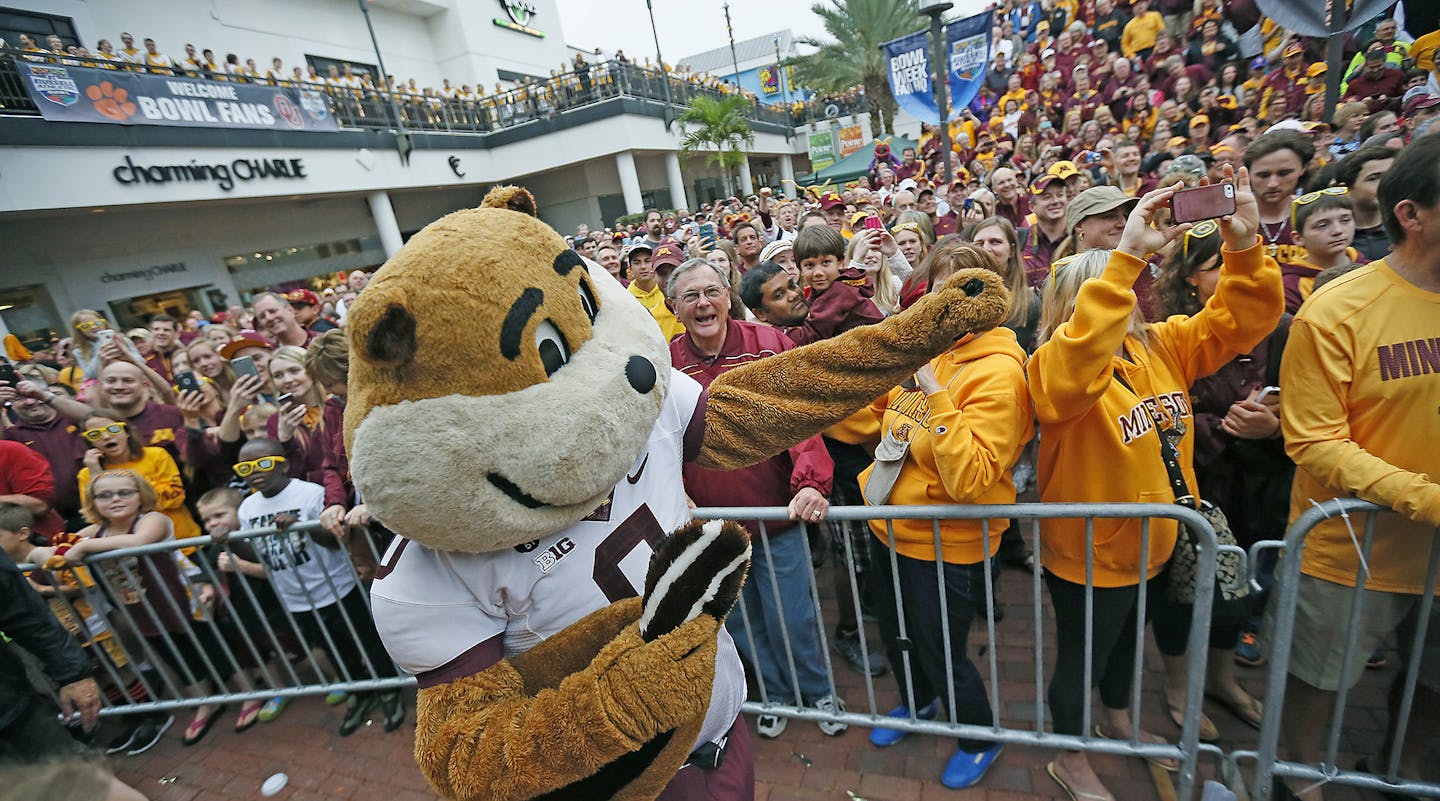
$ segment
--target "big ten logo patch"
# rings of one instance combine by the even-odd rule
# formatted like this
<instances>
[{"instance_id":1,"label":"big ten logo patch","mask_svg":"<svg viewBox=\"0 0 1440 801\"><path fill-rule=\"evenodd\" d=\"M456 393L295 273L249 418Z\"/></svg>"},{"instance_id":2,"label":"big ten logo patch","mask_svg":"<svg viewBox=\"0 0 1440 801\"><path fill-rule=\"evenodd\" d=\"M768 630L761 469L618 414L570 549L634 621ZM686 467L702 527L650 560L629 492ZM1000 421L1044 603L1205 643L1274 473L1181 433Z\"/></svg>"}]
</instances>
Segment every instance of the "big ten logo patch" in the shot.
<instances>
[{"instance_id":1,"label":"big ten logo patch","mask_svg":"<svg viewBox=\"0 0 1440 801\"><path fill-rule=\"evenodd\" d=\"M542 574L546 574L562 559L574 550L576 546L571 539L566 536L535 556L532 561L539 567Z\"/></svg>"}]
</instances>

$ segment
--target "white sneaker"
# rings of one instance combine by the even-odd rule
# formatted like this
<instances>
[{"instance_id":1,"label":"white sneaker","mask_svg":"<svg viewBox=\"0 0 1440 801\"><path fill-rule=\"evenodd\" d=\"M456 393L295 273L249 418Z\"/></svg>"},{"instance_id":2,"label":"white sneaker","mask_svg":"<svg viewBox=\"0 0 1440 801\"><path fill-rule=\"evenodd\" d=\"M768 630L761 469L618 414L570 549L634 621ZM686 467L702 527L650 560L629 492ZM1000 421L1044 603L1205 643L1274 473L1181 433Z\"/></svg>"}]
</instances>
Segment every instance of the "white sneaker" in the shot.
<instances>
[{"instance_id":1,"label":"white sneaker","mask_svg":"<svg viewBox=\"0 0 1440 801\"><path fill-rule=\"evenodd\" d=\"M819 699L811 705L814 709L828 713L834 713L847 711L842 700L835 695L828 695ZM817 725L822 733L828 736L837 736L848 729L848 724L836 721L818 721Z\"/></svg>"},{"instance_id":2,"label":"white sneaker","mask_svg":"<svg viewBox=\"0 0 1440 801\"><path fill-rule=\"evenodd\" d=\"M789 719L771 714L762 714L757 717L757 731L760 736L770 739L778 738L784 732Z\"/></svg>"}]
</instances>

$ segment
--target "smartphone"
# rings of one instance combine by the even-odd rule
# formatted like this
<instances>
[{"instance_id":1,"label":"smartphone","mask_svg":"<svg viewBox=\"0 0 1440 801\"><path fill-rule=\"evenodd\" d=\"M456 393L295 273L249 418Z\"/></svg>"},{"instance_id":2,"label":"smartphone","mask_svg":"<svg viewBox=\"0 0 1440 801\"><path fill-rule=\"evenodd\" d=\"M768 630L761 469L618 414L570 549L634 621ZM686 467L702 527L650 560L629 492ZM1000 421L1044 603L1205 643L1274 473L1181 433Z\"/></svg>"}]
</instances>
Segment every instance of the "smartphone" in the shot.
<instances>
[{"instance_id":1,"label":"smartphone","mask_svg":"<svg viewBox=\"0 0 1440 801\"><path fill-rule=\"evenodd\" d=\"M1195 222L1234 214L1236 210L1235 191L1234 184L1223 183L1180 190L1173 194L1170 201L1173 221L1177 223Z\"/></svg>"},{"instance_id":2,"label":"smartphone","mask_svg":"<svg viewBox=\"0 0 1440 801\"><path fill-rule=\"evenodd\" d=\"M1278 396L1282 390L1277 386L1265 386L1255 398L1255 403L1263 403L1269 395L1273 394Z\"/></svg>"},{"instance_id":3,"label":"smartphone","mask_svg":"<svg viewBox=\"0 0 1440 801\"><path fill-rule=\"evenodd\" d=\"M178 390L183 391L201 391L201 382L193 371L181 371L174 374L175 383Z\"/></svg>"},{"instance_id":4,"label":"smartphone","mask_svg":"<svg viewBox=\"0 0 1440 801\"><path fill-rule=\"evenodd\" d=\"M259 376L258 370L254 362L253 357L247 356L238 356L230 360L230 364L237 377L244 376Z\"/></svg>"},{"instance_id":5,"label":"smartphone","mask_svg":"<svg viewBox=\"0 0 1440 801\"><path fill-rule=\"evenodd\" d=\"M101 347L103 347L108 344L114 339L115 333L113 329L104 329L97 333L97 350Z\"/></svg>"},{"instance_id":6,"label":"smartphone","mask_svg":"<svg viewBox=\"0 0 1440 801\"><path fill-rule=\"evenodd\" d=\"M18 384L21 379L18 374L13 365L8 362L0 362L0 382L8 383L12 387Z\"/></svg>"},{"instance_id":7,"label":"smartphone","mask_svg":"<svg viewBox=\"0 0 1440 801\"><path fill-rule=\"evenodd\" d=\"M863 225L864 229L871 230L883 230L883 224L878 216L871 215L866 217Z\"/></svg>"},{"instance_id":8,"label":"smartphone","mask_svg":"<svg viewBox=\"0 0 1440 801\"><path fill-rule=\"evenodd\" d=\"M279 407L283 410L288 410L295 402L293 395L290 393L283 393L277 397L276 402Z\"/></svg>"}]
</instances>

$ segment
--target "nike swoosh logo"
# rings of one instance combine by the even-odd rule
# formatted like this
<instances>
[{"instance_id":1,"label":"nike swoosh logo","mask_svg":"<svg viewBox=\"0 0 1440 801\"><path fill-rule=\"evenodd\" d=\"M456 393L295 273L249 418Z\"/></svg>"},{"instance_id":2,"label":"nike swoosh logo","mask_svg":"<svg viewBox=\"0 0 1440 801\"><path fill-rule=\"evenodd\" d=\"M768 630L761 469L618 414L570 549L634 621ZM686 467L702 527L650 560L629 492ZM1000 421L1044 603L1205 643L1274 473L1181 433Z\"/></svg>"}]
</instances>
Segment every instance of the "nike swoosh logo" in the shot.
<instances>
[{"instance_id":1,"label":"nike swoosh logo","mask_svg":"<svg viewBox=\"0 0 1440 801\"><path fill-rule=\"evenodd\" d=\"M636 471L634 475L627 475L626 477L629 484L633 485L637 483L640 479L648 462L648 451L639 467Z\"/></svg>"}]
</instances>

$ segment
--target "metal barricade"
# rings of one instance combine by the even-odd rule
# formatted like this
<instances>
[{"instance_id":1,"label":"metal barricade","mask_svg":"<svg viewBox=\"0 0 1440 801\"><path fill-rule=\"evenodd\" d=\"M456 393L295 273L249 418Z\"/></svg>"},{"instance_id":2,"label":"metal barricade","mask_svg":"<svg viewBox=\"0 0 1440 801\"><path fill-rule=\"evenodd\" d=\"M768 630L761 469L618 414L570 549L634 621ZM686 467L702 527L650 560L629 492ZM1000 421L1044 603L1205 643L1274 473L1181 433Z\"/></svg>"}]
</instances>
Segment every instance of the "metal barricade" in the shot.
<instances>
[{"instance_id":1,"label":"metal barricade","mask_svg":"<svg viewBox=\"0 0 1440 801\"><path fill-rule=\"evenodd\" d=\"M285 562L293 567L323 557L310 550L327 547L313 537L327 538L317 522L304 522L281 532L271 527L235 533L217 547L208 536L115 550L84 557L81 566L25 567L43 573L55 592L50 597L53 612L101 665L101 678L119 690L123 700L103 707L101 716L147 713L201 705L331 693L379 691L414 685L416 680L400 671L384 652L369 614L369 593L344 544L319 582L299 579L300 602L287 604L264 583L237 576L227 582L215 564L244 558L258 574L273 575L269 565ZM379 550L367 534L351 535L360 543L362 562L379 563ZM209 606L199 603L206 585L216 590Z\"/></svg>"},{"instance_id":2,"label":"metal barricade","mask_svg":"<svg viewBox=\"0 0 1440 801\"><path fill-rule=\"evenodd\" d=\"M1207 643L1219 546L1213 529L1201 515L1187 508L1171 504L1029 504L1009 505L830 507L827 520L883 521L888 541L897 611L904 637L903 589L896 570L894 520L930 520L936 553L943 553L940 520L977 520L982 522L986 609L983 623L989 676L988 693L992 719L989 726L958 723L954 698L934 721L915 718L916 699L900 699L912 712L909 718L890 717L878 703L874 677L864 675L866 710L825 712L808 706L773 702L761 683L761 701L745 703L744 712L813 721L824 721L1046 748L1075 750L1180 761L1178 797L1189 799L1196 784ZM1005 518L1028 524L1034 542L1039 542L1041 520L1084 519L1087 551L1085 599L1085 687L1094 687L1092 672L1095 519L1141 519L1140 565L1148 561L1151 519L1172 519L1197 531L1200 555L1196 597L1188 640L1188 675L1186 709L1179 744L1140 742L1138 734L1127 741L1094 738L1088 692L1083 714L1083 736L1050 733L1045 728L1046 690L1043 627L1042 569L1037 556L1031 576L1035 640L1033 649L1035 718L1027 729L1006 727L1001 720L1001 684L1013 684L1019 677L999 675L997 660L995 580L990 546L1000 534L991 530L990 520ZM692 511L700 519L758 520L762 535L753 547L752 561L769 560L774 522L782 533L798 525L784 508L699 508ZM1130 711L1131 731L1139 733L1146 616L1147 571L1139 570L1137 613L1140 631L1134 651ZM817 615L824 672L830 694L838 696L816 573L808 570L808 593ZM780 622L786 652L777 658L788 670L795 699L801 696L791 636L781 615ZM741 624L752 654L756 652L750 614L741 606L731 613ZM954 686L950 663L953 648L967 645L950 642L949 625L942 625L948 678ZM851 574L849 599L837 599L853 605L857 620L861 619L860 589ZM915 686L908 652L894 669L904 671L907 688ZM760 588L781 604L779 583L771 572L770 586ZM847 570L853 567L855 556L846 538L843 557ZM862 621L859 630L862 653L871 640ZM807 560L812 556L807 537L801 533L785 536L799 536ZM944 588L944 563L936 559L937 583ZM940 620L948 619L948 604L942 591Z\"/></svg>"},{"instance_id":3,"label":"metal barricade","mask_svg":"<svg viewBox=\"0 0 1440 801\"><path fill-rule=\"evenodd\" d=\"M1336 693L1324 747L1324 762L1317 766L1279 758L1279 752L1301 575L1301 556L1313 527L1328 519L1341 516L1349 527L1362 564L1367 563L1375 540L1377 521L1391 510L1354 498L1332 500L1304 512L1290 527L1284 541L1262 541L1252 546L1250 565L1256 565L1261 551L1283 548L1270 604L1274 622L1271 638L1267 689L1258 751L1236 751L1232 759L1256 761L1253 794L1256 801L1269 801L1278 781L1293 777L1305 784L1335 784L1409 796L1440 798L1440 784L1399 777L1400 756L1404 748L1420 674L1421 658L1434 606L1437 578L1440 574L1440 529L1432 542L1424 592L1418 600L1417 621L1409 653L1413 655L1405 669L1398 713L1388 724L1393 728L1392 746L1382 765L1369 765L1370 771L1342 769L1338 764L1347 703L1356 678L1344 674ZM1347 621L1343 665L1351 665L1356 651L1368 573L1360 570L1348 610L1334 610ZM1350 516L1364 514L1363 534L1356 537ZM1431 715L1437 710L1421 710Z\"/></svg>"}]
</instances>

